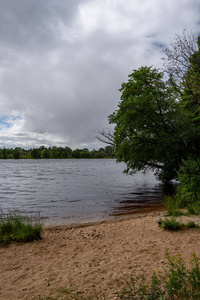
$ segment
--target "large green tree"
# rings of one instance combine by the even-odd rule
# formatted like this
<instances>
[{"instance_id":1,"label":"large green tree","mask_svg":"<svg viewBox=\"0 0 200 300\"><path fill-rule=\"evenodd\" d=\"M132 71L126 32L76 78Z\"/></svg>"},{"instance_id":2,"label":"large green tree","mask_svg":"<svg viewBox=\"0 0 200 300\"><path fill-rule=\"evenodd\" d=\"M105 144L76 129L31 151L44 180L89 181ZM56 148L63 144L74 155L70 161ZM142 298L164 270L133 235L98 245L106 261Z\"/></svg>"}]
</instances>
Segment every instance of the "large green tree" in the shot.
<instances>
[{"instance_id":1,"label":"large green tree","mask_svg":"<svg viewBox=\"0 0 200 300\"><path fill-rule=\"evenodd\" d=\"M177 94L173 88L163 79L164 74L156 69L149 67L142 67L129 75L129 79L127 83L123 83L120 91L122 92L121 99L118 110L109 116L109 122L115 124L114 139L115 147L115 151L118 161L124 161L127 166L127 172L131 173L140 170L153 169L161 180L170 180L175 178L185 152L184 130L186 122L185 117L177 101Z\"/></svg>"},{"instance_id":2,"label":"large green tree","mask_svg":"<svg viewBox=\"0 0 200 300\"><path fill-rule=\"evenodd\" d=\"M200 44L199 39L194 42L194 37L187 40L184 32L182 39L178 36L176 41L171 50L166 51L167 59L166 69L168 76L158 70L151 67L142 67L130 74L127 83L123 83L121 87L121 100L118 106L118 110L109 116L109 122L115 124L114 135L115 153L117 157L118 161L124 161L127 166L127 172L130 173L142 170L150 169L154 170L159 179L164 181L173 179L177 179L179 170L183 160L187 160L188 157L199 157L200 153L200 84L200 52L199 48Z\"/></svg>"}]
</instances>

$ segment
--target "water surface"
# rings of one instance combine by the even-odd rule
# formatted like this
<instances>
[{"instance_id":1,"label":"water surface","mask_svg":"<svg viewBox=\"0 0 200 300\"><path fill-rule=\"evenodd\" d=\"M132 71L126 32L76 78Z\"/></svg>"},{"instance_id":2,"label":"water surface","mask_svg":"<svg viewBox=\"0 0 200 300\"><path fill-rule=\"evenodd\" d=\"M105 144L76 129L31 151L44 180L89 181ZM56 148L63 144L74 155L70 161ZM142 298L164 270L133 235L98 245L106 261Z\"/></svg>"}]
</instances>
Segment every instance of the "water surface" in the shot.
<instances>
[{"instance_id":1,"label":"water surface","mask_svg":"<svg viewBox=\"0 0 200 300\"><path fill-rule=\"evenodd\" d=\"M46 224L75 223L79 223L88 221L105 220L140 211L146 209L155 209L162 206L162 202L164 197L163 184L156 179L151 171L144 174L140 172L133 176L122 174L125 167L124 163L118 163L113 159L88 159L72 160L74 159L60 160L0 160L0 207L3 211L14 208L21 210L25 210L30 214L40 214Z\"/></svg>"}]
</instances>

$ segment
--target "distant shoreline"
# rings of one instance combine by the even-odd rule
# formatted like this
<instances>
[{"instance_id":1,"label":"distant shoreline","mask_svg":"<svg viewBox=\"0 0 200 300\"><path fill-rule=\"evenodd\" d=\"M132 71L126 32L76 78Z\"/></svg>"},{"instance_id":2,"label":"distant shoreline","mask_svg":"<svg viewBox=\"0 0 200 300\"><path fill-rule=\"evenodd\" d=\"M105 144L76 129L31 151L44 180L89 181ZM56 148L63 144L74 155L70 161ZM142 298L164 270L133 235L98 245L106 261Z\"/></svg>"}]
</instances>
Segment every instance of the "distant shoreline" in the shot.
<instances>
[{"instance_id":1,"label":"distant shoreline","mask_svg":"<svg viewBox=\"0 0 200 300\"><path fill-rule=\"evenodd\" d=\"M78 149L73 150L69 147L68 146L64 147L58 147L54 146L50 147L41 146L38 148L34 148L26 149L19 147L14 148L16 149L10 148L0 148L0 159L69 159L67 158L74 159L78 159L82 158L85 159L98 158L96 159L103 158L115 158L114 150L114 146L107 146L104 148L102 147L97 150L96 149L90 150L88 148Z\"/></svg>"}]
</instances>

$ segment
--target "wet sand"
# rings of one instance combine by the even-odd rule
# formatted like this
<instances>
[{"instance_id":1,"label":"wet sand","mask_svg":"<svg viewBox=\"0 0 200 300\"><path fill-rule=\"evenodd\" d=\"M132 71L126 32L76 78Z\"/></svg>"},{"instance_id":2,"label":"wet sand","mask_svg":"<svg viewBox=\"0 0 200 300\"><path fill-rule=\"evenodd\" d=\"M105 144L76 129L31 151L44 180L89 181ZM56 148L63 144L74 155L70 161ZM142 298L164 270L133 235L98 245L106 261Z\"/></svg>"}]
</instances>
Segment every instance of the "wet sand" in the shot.
<instances>
[{"instance_id":1,"label":"wet sand","mask_svg":"<svg viewBox=\"0 0 200 300\"><path fill-rule=\"evenodd\" d=\"M163 215L162 210L145 214L136 215L122 219L103 222L95 222L90 224L86 224L62 226L51 226L45 227L43 239L32 243L24 244L13 244L6 247L0 248L1 263L0 282L0 299L5 300L38 299L70 299L68 295L62 291L67 287L75 292L82 291L85 297L91 296L92 299L96 299L96 295L101 292L105 294L106 299L117 299L116 291L122 288L126 279L129 279L132 273L138 278L144 277L148 279L152 274L152 270L162 271L162 267L166 265L165 248L169 248L171 256L181 252L185 261L188 262L193 252L200 257L200 233L199 229L184 230L177 232L170 232L162 230L156 221L158 217ZM194 220L199 223L199 216Z\"/></svg>"}]
</instances>

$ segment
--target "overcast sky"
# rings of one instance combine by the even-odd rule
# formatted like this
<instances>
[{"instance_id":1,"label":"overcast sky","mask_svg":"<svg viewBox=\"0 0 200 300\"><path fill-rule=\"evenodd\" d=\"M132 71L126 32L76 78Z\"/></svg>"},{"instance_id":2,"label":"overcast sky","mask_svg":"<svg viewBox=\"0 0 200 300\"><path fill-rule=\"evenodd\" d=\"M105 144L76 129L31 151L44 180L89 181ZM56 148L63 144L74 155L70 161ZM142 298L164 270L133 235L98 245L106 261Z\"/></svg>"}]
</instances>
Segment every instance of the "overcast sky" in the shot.
<instances>
[{"instance_id":1,"label":"overcast sky","mask_svg":"<svg viewBox=\"0 0 200 300\"><path fill-rule=\"evenodd\" d=\"M200 23L200 0L195 0L0 0L0 147L21 147L28 148L42 146L69 146L73 149L86 147L91 150L103 146L95 137L97 129L109 128L107 116L117 109L120 98L119 88L122 82L126 82L129 74L135 69L145 65L157 67L161 67L163 54L160 46L168 47L171 39L177 34L181 34L183 30L198 32Z\"/></svg>"}]
</instances>

